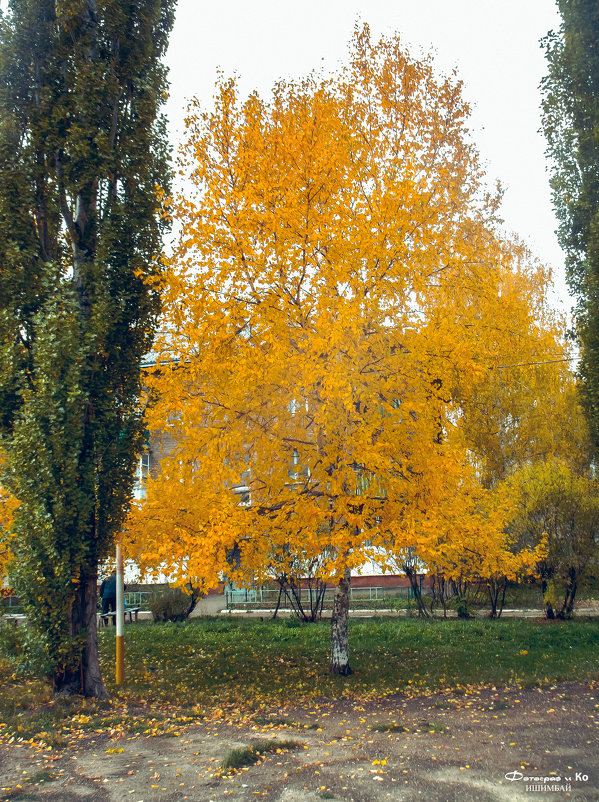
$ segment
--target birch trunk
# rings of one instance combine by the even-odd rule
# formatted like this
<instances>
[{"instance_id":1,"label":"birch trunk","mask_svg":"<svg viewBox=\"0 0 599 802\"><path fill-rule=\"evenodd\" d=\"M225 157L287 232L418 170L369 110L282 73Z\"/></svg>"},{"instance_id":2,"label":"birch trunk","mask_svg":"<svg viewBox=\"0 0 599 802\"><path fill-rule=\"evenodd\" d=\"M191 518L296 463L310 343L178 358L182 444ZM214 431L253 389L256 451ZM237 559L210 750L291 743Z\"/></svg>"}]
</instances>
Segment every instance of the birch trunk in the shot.
<instances>
[{"instance_id":1,"label":"birch trunk","mask_svg":"<svg viewBox=\"0 0 599 802\"><path fill-rule=\"evenodd\" d=\"M349 658L348 622L350 594L350 569L346 568L336 590L334 600L331 621L331 637L330 670L332 674L347 676L352 673Z\"/></svg>"}]
</instances>

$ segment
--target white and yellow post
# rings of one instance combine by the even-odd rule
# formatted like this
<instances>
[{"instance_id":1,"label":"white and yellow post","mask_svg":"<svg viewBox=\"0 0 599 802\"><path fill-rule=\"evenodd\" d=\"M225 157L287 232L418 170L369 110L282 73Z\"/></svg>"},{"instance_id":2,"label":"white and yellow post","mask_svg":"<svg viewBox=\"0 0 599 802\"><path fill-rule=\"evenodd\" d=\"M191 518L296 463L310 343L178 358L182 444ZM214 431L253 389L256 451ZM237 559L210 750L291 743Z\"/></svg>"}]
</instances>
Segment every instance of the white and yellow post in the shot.
<instances>
[{"instance_id":1,"label":"white and yellow post","mask_svg":"<svg viewBox=\"0 0 599 802\"><path fill-rule=\"evenodd\" d=\"M116 686L122 685L124 680L124 575L122 550L120 544L117 544L116 549Z\"/></svg>"}]
</instances>

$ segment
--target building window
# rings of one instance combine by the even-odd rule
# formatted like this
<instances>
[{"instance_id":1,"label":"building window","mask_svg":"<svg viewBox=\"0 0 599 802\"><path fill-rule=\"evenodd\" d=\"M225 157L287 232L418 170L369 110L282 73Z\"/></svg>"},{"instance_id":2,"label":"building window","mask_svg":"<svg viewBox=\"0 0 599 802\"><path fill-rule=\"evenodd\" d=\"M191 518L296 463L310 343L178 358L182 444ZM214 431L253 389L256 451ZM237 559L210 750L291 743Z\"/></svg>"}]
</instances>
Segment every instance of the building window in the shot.
<instances>
[{"instance_id":1,"label":"building window","mask_svg":"<svg viewBox=\"0 0 599 802\"><path fill-rule=\"evenodd\" d=\"M145 450L139 457L134 479L133 495L136 500L142 500L146 498L146 489L147 479L150 468L150 456L149 451Z\"/></svg>"}]
</instances>

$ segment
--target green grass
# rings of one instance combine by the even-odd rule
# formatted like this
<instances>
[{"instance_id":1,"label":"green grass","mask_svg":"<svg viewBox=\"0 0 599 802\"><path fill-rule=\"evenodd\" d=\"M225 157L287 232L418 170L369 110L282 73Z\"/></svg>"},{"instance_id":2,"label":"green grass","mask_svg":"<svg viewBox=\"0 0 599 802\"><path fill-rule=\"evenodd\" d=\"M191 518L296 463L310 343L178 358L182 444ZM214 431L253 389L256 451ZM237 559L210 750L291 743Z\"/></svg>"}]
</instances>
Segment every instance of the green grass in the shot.
<instances>
[{"instance_id":1,"label":"green grass","mask_svg":"<svg viewBox=\"0 0 599 802\"><path fill-rule=\"evenodd\" d=\"M259 755L250 747L244 747L242 748L237 748L229 751L222 762L220 768L221 771L226 771L251 765L259 760Z\"/></svg>"},{"instance_id":2,"label":"green grass","mask_svg":"<svg viewBox=\"0 0 599 802\"><path fill-rule=\"evenodd\" d=\"M167 735L177 731L180 725L192 719L184 714L192 712L180 707L174 716L172 710L163 712L154 709L141 711L135 704L130 709L116 697L113 701L85 700L79 697L60 697L52 700L50 687L47 682L14 674L9 663L4 661L0 654L0 736L7 740L36 741L57 748L67 746L69 736L96 730L112 733L118 731L130 735L149 733Z\"/></svg>"},{"instance_id":3,"label":"green grass","mask_svg":"<svg viewBox=\"0 0 599 802\"><path fill-rule=\"evenodd\" d=\"M271 739L267 741L257 741L251 744L251 748L260 754L264 754L273 752L277 752L277 750L289 750L296 749L303 745L302 742L295 739Z\"/></svg>"},{"instance_id":4,"label":"green grass","mask_svg":"<svg viewBox=\"0 0 599 802\"><path fill-rule=\"evenodd\" d=\"M40 680L12 676L10 667L0 659L0 732L4 737L29 740L39 736L38 740L43 739L48 746L59 747L66 745L61 729L62 722L69 719L78 705L77 700L59 699L52 703L50 699L50 689L47 683Z\"/></svg>"},{"instance_id":5,"label":"green grass","mask_svg":"<svg viewBox=\"0 0 599 802\"><path fill-rule=\"evenodd\" d=\"M417 612L417 607L416 603L413 599L395 598L375 599L370 599L354 598L350 604L350 611L353 610L357 611L362 610L404 610Z\"/></svg>"},{"instance_id":6,"label":"green grass","mask_svg":"<svg viewBox=\"0 0 599 802\"><path fill-rule=\"evenodd\" d=\"M343 679L328 675L329 626L326 622L292 627L285 622L221 618L193 620L189 623L127 627L127 693L177 704L183 700L189 705L239 704L245 707L344 695L372 697L398 692L451 689L470 684L537 685L560 680L593 680L599 678L599 620L588 620L548 623L531 620L450 620L438 621L369 619L350 623L350 646L353 675ZM111 685L115 635L109 630L101 633L102 660L106 679Z\"/></svg>"},{"instance_id":7,"label":"green grass","mask_svg":"<svg viewBox=\"0 0 599 802\"><path fill-rule=\"evenodd\" d=\"M268 715L268 709L290 703L313 703L316 699L348 697L367 699L398 693L420 694L440 690L461 694L468 685L540 686L563 680L594 681L599 679L599 619L551 623L532 620L432 620L375 618L350 622L350 646L353 675L346 678L331 677L328 668L329 626L327 622L305 625L289 622L226 617L199 619L179 624L140 624L126 626L126 681L122 689L114 688L115 637L111 627L98 633L104 679L114 698L109 704L78 700L51 700L47 683L12 674L14 667L0 649L0 734L25 740L37 738L60 745L61 729L76 719L78 731L118 729L130 734L177 732L178 727L219 706L237 707L260 723L280 726L285 717Z\"/></svg>"},{"instance_id":8,"label":"green grass","mask_svg":"<svg viewBox=\"0 0 599 802\"><path fill-rule=\"evenodd\" d=\"M426 732L435 733L444 733L448 731L448 727L439 722L420 721L417 730Z\"/></svg>"},{"instance_id":9,"label":"green grass","mask_svg":"<svg viewBox=\"0 0 599 802\"><path fill-rule=\"evenodd\" d=\"M250 765L257 762L262 755L284 749L287 750L299 748L302 744L298 741L289 739L283 740L272 739L274 740L255 742L248 746L234 749L229 751L220 765L220 770L224 772Z\"/></svg>"},{"instance_id":10,"label":"green grass","mask_svg":"<svg viewBox=\"0 0 599 802\"><path fill-rule=\"evenodd\" d=\"M369 726L369 730L376 732L386 733L409 732L427 732L442 733L447 731L448 727L438 722L430 722L422 720L418 725L416 729L412 730L400 724L395 723L383 722L374 723Z\"/></svg>"},{"instance_id":11,"label":"green grass","mask_svg":"<svg viewBox=\"0 0 599 802\"><path fill-rule=\"evenodd\" d=\"M39 770L34 773L28 778L28 782L32 784L41 784L46 782L50 782L57 779L57 775L50 770L45 768Z\"/></svg>"}]
</instances>

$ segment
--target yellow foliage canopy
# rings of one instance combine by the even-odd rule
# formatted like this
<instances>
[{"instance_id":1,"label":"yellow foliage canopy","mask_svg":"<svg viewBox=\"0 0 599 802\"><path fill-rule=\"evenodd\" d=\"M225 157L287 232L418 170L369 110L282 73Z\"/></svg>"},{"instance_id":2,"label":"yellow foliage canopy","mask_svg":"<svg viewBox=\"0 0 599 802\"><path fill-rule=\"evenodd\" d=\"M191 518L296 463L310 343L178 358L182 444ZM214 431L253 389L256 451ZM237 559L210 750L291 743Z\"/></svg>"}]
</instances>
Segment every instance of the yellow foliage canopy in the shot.
<instances>
[{"instance_id":1,"label":"yellow foliage canopy","mask_svg":"<svg viewBox=\"0 0 599 802\"><path fill-rule=\"evenodd\" d=\"M12 524L14 512L18 505L17 500L0 485L0 586L6 577L9 565L12 558L12 554L10 543L13 536L12 531ZM0 466L3 462L3 457L0 452Z\"/></svg>"},{"instance_id":2,"label":"yellow foliage canopy","mask_svg":"<svg viewBox=\"0 0 599 802\"><path fill-rule=\"evenodd\" d=\"M334 77L276 84L269 102L254 94L242 102L233 80L220 82L213 112L190 111L183 167L193 190L172 205L183 231L165 286L165 314L160 367L149 379L151 430L170 434L177 444L148 483L146 504L134 511L129 524L130 552L145 567L157 565L213 583L219 571L259 578L269 571L274 555L289 550L325 555L322 576L337 577L375 548L396 552L411 545L423 559L448 565L470 549L495 569L502 554L511 559L502 529L510 504L479 485L472 456L475 445L464 425L479 394L492 392L493 367L556 355L556 334L551 320L539 316L547 276L519 246L497 236L493 202L482 197L480 165L466 132L468 109L454 80L437 81L430 60L411 60L396 37L372 44L366 27L354 35L349 65Z\"/></svg>"}]
</instances>

